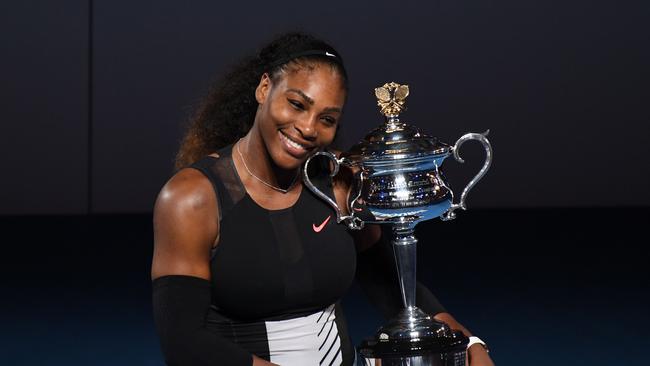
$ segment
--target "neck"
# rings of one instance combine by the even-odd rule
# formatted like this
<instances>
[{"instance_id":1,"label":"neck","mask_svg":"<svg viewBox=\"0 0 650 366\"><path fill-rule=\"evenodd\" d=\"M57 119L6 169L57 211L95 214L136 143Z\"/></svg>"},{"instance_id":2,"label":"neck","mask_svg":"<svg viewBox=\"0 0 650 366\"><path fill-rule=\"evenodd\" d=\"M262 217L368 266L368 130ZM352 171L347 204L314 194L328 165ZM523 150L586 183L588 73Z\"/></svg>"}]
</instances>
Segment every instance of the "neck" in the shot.
<instances>
[{"instance_id":1,"label":"neck","mask_svg":"<svg viewBox=\"0 0 650 366\"><path fill-rule=\"evenodd\" d=\"M245 161L241 162L258 178L273 186L283 189L288 189L293 184L300 179L299 174L299 168L292 170L282 169L274 163L258 132L253 127L249 133L237 142L235 148L241 150L241 158Z\"/></svg>"}]
</instances>

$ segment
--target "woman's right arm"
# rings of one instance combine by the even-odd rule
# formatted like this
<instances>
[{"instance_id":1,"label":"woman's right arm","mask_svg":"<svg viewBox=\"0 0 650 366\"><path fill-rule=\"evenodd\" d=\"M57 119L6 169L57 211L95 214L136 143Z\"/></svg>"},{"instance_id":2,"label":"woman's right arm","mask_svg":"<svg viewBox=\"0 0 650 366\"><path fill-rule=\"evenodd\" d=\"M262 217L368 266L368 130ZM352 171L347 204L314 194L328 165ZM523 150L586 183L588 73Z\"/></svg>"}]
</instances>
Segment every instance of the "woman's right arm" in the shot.
<instances>
[{"instance_id":1,"label":"woman's right arm","mask_svg":"<svg viewBox=\"0 0 650 366\"><path fill-rule=\"evenodd\" d=\"M162 349L167 364L171 366L212 366L216 365L239 366L268 366L272 364L251 354L234 343L208 330L205 326L205 319L211 303L210 282L210 250L219 237L218 205L211 183L203 174L194 169L183 169L171 178L160 192L154 207L154 250L152 268L154 318Z\"/></svg>"}]
</instances>

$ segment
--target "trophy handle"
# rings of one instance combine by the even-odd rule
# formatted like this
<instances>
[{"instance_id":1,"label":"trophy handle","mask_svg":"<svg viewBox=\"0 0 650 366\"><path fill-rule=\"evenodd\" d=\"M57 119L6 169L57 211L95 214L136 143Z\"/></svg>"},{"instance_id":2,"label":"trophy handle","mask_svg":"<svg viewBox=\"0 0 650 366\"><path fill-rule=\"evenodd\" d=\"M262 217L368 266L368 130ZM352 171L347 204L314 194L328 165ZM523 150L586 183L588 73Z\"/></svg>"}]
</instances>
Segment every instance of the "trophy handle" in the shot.
<instances>
[{"instance_id":1,"label":"trophy handle","mask_svg":"<svg viewBox=\"0 0 650 366\"><path fill-rule=\"evenodd\" d=\"M344 162L344 158L338 159L333 153L326 151L319 151L308 158L305 163L303 169L303 180L306 186L319 197L327 202L331 206L333 207L336 213L336 220L338 224L344 221L350 229L358 230L364 227L364 222L358 217L354 216L354 212L350 210L351 215L343 215L343 214L335 201L316 187L311 181L307 173L309 164L314 157L321 155L330 159L334 165L334 170L330 173L330 177L335 177L338 173L340 165Z\"/></svg>"},{"instance_id":2,"label":"trophy handle","mask_svg":"<svg viewBox=\"0 0 650 366\"><path fill-rule=\"evenodd\" d=\"M461 195L460 200L457 204L452 204L450 208L440 217L444 221L452 220L456 217L455 210L458 209L466 210L466 206L465 201L468 193L486 173L490 166L492 161L492 148L490 143L486 137L489 133L489 129L485 133L468 133L459 138L458 140L452 148L454 157L459 163L464 163L464 161L459 154L459 147L465 142L471 140L478 140L484 146L486 153L486 158L482 168L478 173L468 184L464 189Z\"/></svg>"}]
</instances>

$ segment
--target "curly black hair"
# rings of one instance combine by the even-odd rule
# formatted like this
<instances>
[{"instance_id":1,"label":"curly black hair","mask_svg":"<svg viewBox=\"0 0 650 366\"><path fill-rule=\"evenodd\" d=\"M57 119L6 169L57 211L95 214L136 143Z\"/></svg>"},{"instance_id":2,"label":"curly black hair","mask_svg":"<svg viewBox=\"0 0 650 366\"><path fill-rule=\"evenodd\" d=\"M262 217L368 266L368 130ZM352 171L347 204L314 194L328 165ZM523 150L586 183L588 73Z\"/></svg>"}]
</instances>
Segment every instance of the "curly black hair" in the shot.
<instances>
[{"instance_id":1,"label":"curly black hair","mask_svg":"<svg viewBox=\"0 0 650 366\"><path fill-rule=\"evenodd\" d=\"M178 170L191 164L204 156L232 143L247 133L252 126L258 105L255 95L255 91L263 74L268 73L272 80L278 77L289 65L301 67L313 67L314 62L325 63L337 70L341 76L346 92L348 88L347 74L340 55L332 46L314 36L302 33L293 32L280 35L265 46L255 55L243 59L211 86L207 95L200 104L192 118L175 159L175 169ZM336 57L328 57L325 53L311 52L315 50L332 54Z\"/></svg>"}]
</instances>

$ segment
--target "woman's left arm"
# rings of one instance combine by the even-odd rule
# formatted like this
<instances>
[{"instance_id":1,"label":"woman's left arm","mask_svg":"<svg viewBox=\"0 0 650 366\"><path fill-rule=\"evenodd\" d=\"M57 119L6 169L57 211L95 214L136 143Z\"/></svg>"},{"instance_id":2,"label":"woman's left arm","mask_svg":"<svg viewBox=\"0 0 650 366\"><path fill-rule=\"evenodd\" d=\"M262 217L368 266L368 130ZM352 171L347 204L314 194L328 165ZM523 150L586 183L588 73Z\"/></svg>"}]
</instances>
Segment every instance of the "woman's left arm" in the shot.
<instances>
[{"instance_id":1,"label":"woman's left arm","mask_svg":"<svg viewBox=\"0 0 650 366\"><path fill-rule=\"evenodd\" d=\"M397 275L392 258L390 248L380 241L381 231L377 226L370 225L360 231L352 232L359 252L358 258L356 278L361 288L375 306L381 311L385 318L393 317L403 306L400 294ZM446 323L451 329L460 331L467 337L474 336L471 332L455 319L442 305L431 291L421 283L417 281L416 296L416 303L419 308L428 313L433 315L436 320ZM489 355L487 349L480 344L474 344L468 348L468 366L493 366L494 364ZM387 270L388 266L393 270Z\"/></svg>"},{"instance_id":2,"label":"woman's left arm","mask_svg":"<svg viewBox=\"0 0 650 366\"><path fill-rule=\"evenodd\" d=\"M489 355L487 349L479 343L476 343L469 347L467 354L468 360L468 364L471 366L495 366ZM471 332L460 323L448 312L442 312L434 315L434 318L439 321L443 322L450 326L454 330L460 330L467 338L472 336Z\"/></svg>"}]
</instances>

